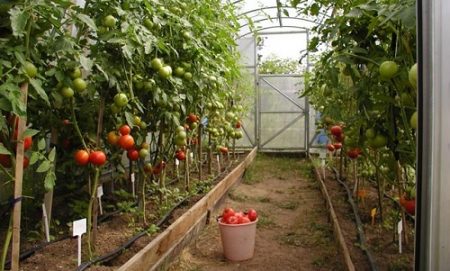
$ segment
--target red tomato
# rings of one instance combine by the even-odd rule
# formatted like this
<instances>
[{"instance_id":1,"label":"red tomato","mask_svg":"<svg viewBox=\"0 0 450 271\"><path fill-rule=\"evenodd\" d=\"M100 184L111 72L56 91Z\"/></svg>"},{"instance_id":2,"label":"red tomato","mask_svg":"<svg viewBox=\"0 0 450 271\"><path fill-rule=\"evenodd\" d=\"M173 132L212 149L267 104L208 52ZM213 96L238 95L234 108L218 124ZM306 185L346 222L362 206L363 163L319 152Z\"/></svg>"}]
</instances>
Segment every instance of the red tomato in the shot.
<instances>
[{"instance_id":1,"label":"red tomato","mask_svg":"<svg viewBox=\"0 0 450 271\"><path fill-rule=\"evenodd\" d=\"M229 216L231 217L228 217L225 221L226 224L238 224L238 217L234 216Z\"/></svg>"},{"instance_id":2,"label":"red tomato","mask_svg":"<svg viewBox=\"0 0 450 271\"><path fill-rule=\"evenodd\" d=\"M341 144L344 140L345 136L344 134L340 134L339 136L335 136L336 141L341 142Z\"/></svg>"},{"instance_id":3,"label":"red tomato","mask_svg":"<svg viewBox=\"0 0 450 271\"><path fill-rule=\"evenodd\" d=\"M339 137L342 133L342 127L338 125L333 125L335 126L332 126L330 130L331 134L337 137Z\"/></svg>"},{"instance_id":4,"label":"red tomato","mask_svg":"<svg viewBox=\"0 0 450 271\"><path fill-rule=\"evenodd\" d=\"M24 156L23 159L23 168L26 169L29 165L29 158L26 156Z\"/></svg>"},{"instance_id":5,"label":"red tomato","mask_svg":"<svg viewBox=\"0 0 450 271\"><path fill-rule=\"evenodd\" d=\"M238 224L244 224L249 223L252 221L246 216L241 216L243 217L239 217L238 220Z\"/></svg>"},{"instance_id":6,"label":"red tomato","mask_svg":"<svg viewBox=\"0 0 450 271\"><path fill-rule=\"evenodd\" d=\"M130 160L135 161L137 161L139 158L139 151L138 151L135 149L129 149L127 152L127 156Z\"/></svg>"},{"instance_id":7,"label":"red tomato","mask_svg":"<svg viewBox=\"0 0 450 271\"><path fill-rule=\"evenodd\" d=\"M242 125L240 121L237 121L235 125L235 128L239 128L237 129L241 128Z\"/></svg>"},{"instance_id":8,"label":"red tomato","mask_svg":"<svg viewBox=\"0 0 450 271\"><path fill-rule=\"evenodd\" d=\"M89 155L88 151L84 150L77 150L74 155L74 157L76 164L82 166L87 165L90 159L90 155Z\"/></svg>"},{"instance_id":9,"label":"red tomato","mask_svg":"<svg viewBox=\"0 0 450 271\"><path fill-rule=\"evenodd\" d=\"M400 205L404 208L406 212L412 215L415 215L415 199L406 199L403 195L400 199Z\"/></svg>"},{"instance_id":10,"label":"red tomato","mask_svg":"<svg viewBox=\"0 0 450 271\"><path fill-rule=\"evenodd\" d=\"M89 162L96 166L101 166L105 164L106 160L106 156L104 152L102 151L93 151L89 156Z\"/></svg>"},{"instance_id":11,"label":"red tomato","mask_svg":"<svg viewBox=\"0 0 450 271\"><path fill-rule=\"evenodd\" d=\"M119 131L122 136L127 135L129 135L131 131L131 128L127 125L122 125L119 129Z\"/></svg>"},{"instance_id":12,"label":"red tomato","mask_svg":"<svg viewBox=\"0 0 450 271\"><path fill-rule=\"evenodd\" d=\"M333 144L333 145L336 150L343 148L342 147L342 143L338 142L336 143Z\"/></svg>"},{"instance_id":13,"label":"red tomato","mask_svg":"<svg viewBox=\"0 0 450 271\"><path fill-rule=\"evenodd\" d=\"M257 210L251 209L250 208L247 212L247 215L250 220L251 221L255 221L257 219L258 215L256 211Z\"/></svg>"},{"instance_id":14,"label":"red tomato","mask_svg":"<svg viewBox=\"0 0 450 271\"><path fill-rule=\"evenodd\" d=\"M333 144L327 144L327 147L328 151L332 152L335 151L335 148Z\"/></svg>"},{"instance_id":15,"label":"red tomato","mask_svg":"<svg viewBox=\"0 0 450 271\"><path fill-rule=\"evenodd\" d=\"M130 135L126 134L128 135L124 135L120 136L119 140L118 141L118 145L122 148L126 150L133 148L135 144L134 138Z\"/></svg>"},{"instance_id":16,"label":"red tomato","mask_svg":"<svg viewBox=\"0 0 450 271\"><path fill-rule=\"evenodd\" d=\"M191 123L197 122L198 121L198 117L193 113L190 113L187 118L187 121Z\"/></svg>"},{"instance_id":17,"label":"red tomato","mask_svg":"<svg viewBox=\"0 0 450 271\"><path fill-rule=\"evenodd\" d=\"M222 217L223 221L227 221L229 217L233 216L235 215L235 211L232 208L228 207L226 208L225 208L222 214Z\"/></svg>"},{"instance_id":18,"label":"red tomato","mask_svg":"<svg viewBox=\"0 0 450 271\"><path fill-rule=\"evenodd\" d=\"M8 168L10 168L12 165L11 156L9 155L4 154L0 154L0 163L3 167Z\"/></svg>"},{"instance_id":19,"label":"red tomato","mask_svg":"<svg viewBox=\"0 0 450 271\"><path fill-rule=\"evenodd\" d=\"M181 161L185 160L186 159L186 155L184 151L180 150L179 149L176 153L176 158Z\"/></svg>"},{"instance_id":20,"label":"red tomato","mask_svg":"<svg viewBox=\"0 0 450 271\"><path fill-rule=\"evenodd\" d=\"M357 148L352 148L354 149L349 149L351 150L347 151L347 155L349 158L354 159L358 158L358 157L360 153L359 149Z\"/></svg>"},{"instance_id":21,"label":"red tomato","mask_svg":"<svg viewBox=\"0 0 450 271\"><path fill-rule=\"evenodd\" d=\"M71 121L70 123L70 120L66 119L63 120L63 125L67 126L70 125Z\"/></svg>"},{"instance_id":22,"label":"red tomato","mask_svg":"<svg viewBox=\"0 0 450 271\"><path fill-rule=\"evenodd\" d=\"M26 137L24 139L24 149L25 151L31 148L32 144L32 137L30 136Z\"/></svg>"},{"instance_id":23,"label":"red tomato","mask_svg":"<svg viewBox=\"0 0 450 271\"><path fill-rule=\"evenodd\" d=\"M228 152L228 148L223 146L222 145L219 149L219 151L223 154L227 154Z\"/></svg>"}]
</instances>

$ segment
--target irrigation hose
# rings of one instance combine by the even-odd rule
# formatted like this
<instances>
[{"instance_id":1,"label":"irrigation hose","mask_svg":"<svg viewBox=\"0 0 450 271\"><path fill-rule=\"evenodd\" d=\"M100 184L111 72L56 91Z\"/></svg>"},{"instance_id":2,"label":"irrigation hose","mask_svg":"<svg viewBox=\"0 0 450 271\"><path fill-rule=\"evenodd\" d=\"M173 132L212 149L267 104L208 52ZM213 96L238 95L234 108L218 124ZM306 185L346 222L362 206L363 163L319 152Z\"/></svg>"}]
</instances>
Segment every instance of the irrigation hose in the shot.
<instances>
[{"instance_id":1,"label":"irrigation hose","mask_svg":"<svg viewBox=\"0 0 450 271\"><path fill-rule=\"evenodd\" d=\"M348 201L352 207L353 212L357 226L357 229L360 241L361 248L365 253L368 259L370 267L372 271L378 271L378 268L375 260L367 245L365 236L361 219L360 218L357 208L353 200L352 193L347 184L341 180L338 172L336 168L332 167L333 172L335 173L336 179L345 189L347 194L348 200Z\"/></svg>"}]
</instances>

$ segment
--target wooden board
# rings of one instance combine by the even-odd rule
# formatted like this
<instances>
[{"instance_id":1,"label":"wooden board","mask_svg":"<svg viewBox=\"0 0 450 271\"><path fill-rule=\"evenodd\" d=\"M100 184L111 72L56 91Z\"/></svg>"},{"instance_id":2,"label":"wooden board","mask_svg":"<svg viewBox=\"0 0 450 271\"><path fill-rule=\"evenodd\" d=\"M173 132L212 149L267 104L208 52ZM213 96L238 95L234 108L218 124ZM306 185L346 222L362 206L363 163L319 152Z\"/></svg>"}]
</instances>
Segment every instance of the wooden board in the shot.
<instances>
[{"instance_id":1,"label":"wooden board","mask_svg":"<svg viewBox=\"0 0 450 271\"><path fill-rule=\"evenodd\" d=\"M341 230L338 219L334 210L334 208L326 187L322 179L322 177L318 168L314 166L314 170L317 180L319 181L321 190L323 195L326 200L327 205L333 225L333 230L341 251L347 270L352 271L356 271L352 260L350 256L350 253Z\"/></svg>"},{"instance_id":2,"label":"wooden board","mask_svg":"<svg viewBox=\"0 0 450 271\"><path fill-rule=\"evenodd\" d=\"M205 196L180 217L163 232L150 242L149 244L136 254L127 262L118 269L118 271L144 271L151 270L164 256L168 252L187 235L187 234L206 214L222 197L242 176L246 168L250 165L257 153L257 149L255 147L247 156L243 162L242 162Z\"/></svg>"}]
</instances>

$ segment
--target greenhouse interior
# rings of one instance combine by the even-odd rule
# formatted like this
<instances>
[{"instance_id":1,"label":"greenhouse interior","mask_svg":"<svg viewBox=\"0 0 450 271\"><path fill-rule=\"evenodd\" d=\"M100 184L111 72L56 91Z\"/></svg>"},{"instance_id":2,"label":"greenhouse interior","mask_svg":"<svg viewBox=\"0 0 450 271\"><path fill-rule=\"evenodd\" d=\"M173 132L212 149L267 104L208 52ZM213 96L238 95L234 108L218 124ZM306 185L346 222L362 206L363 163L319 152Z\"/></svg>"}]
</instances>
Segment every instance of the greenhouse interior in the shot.
<instances>
[{"instance_id":1,"label":"greenhouse interior","mask_svg":"<svg viewBox=\"0 0 450 271\"><path fill-rule=\"evenodd\" d=\"M444 147L450 148L450 94L449 33L444 26L450 11L450 0L49 0L1 0L0 11L0 271L62 270L119 271L167 270L171 271L218 270L450 270L450 210L445 207L450 204L449 156Z\"/></svg>"}]
</instances>

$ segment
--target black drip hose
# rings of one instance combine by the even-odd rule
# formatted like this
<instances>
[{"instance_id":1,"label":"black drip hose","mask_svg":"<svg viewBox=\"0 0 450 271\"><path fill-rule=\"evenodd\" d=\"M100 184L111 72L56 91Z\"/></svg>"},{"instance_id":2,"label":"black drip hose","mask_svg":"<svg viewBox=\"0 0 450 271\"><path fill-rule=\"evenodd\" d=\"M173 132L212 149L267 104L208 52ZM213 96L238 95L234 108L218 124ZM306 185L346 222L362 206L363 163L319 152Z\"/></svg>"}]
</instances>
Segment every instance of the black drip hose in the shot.
<instances>
[{"instance_id":1,"label":"black drip hose","mask_svg":"<svg viewBox=\"0 0 450 271\"><path fill-rule=\"evenodd\" d=\"M353 212L354 216L360 241L361 248L365 253L368 259L370 267L372 271L378 271L378 268L375 260L367 245L362 222L359 215L358 210L353 200L352 193L349 188L347 184L341 180L338 171L333 167L332 169L336 176L336 180L344 187L347 193L348 199L348 201L352 207Z\"/></svg>"}]
</instances>

